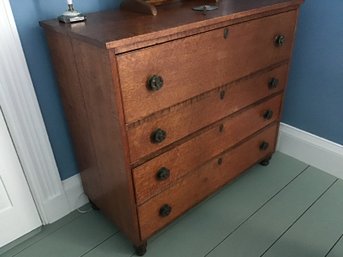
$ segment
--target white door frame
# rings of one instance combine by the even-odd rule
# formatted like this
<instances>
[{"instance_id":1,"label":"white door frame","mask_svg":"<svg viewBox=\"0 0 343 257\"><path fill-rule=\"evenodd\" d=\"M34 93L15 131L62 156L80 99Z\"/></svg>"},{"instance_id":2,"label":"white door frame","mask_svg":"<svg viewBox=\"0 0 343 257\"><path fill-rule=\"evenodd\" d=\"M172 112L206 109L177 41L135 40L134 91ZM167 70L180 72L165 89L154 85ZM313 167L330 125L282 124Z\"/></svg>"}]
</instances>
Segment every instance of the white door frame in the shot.
<instances>
[{"instance_id":1,"label":"white door frame","mask_svg":"<svg viewBox=\"0 0 343 257\"><path fill-rule=\"evenodd\" d=\"M1 84L5 86L0 87L0 104L3 110L6 121L17 152L43 224L49 224L64 216L72 210L65 193L59 174L51 147L30 76L13 15L9 0L0 0L0 22L7 22L9 26L7 31L1 31L0 49L2 58L0 58L0 76Z\"/></svg>"}]
</instances>

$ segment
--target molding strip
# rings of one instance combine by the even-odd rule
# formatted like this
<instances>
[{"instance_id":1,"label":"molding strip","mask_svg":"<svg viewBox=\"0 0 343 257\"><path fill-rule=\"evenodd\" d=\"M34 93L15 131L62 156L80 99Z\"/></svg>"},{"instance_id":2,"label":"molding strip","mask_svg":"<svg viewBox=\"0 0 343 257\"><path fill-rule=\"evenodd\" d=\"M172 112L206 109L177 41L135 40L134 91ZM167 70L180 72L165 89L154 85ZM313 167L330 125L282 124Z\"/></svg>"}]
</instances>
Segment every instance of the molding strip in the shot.
<instances>
[{"instance_id":1,"label":"molding strip","mask_svg":"<svg viewBox=\"0 0 343 257\"><path fill-rule=\"evenodd\" d=\"M77 174L67 179L62 181L64 189L66 193L66 196L71 207L71 211L79 208L88 203L88 198L85 194L83 188L80 174Z\"/></svg>"},{"instance_id":2,"label":"molding strip","mask_svg":"<svg viewBox=\"0 0 343 257\"><path fill-rule=\"evenodd\" d=\"M62 217L71 211L65 194L45 127L26 62L10 5L9 0L4 0L0 2L1 6L0 11L0 22L2 25L0 45L0 103L21 163L42 220L44 224L51 223Z\"/></svg>"},{"instance_id":3,"label":"molding strip","mask_svg":"<svg viewBox=\"0 0 343 257\"><path fill-rule=\"evenodd\" d=\"M280 128L277 150L311 165L339 178L343 180L343 146L312 134L308 132L298 129L287 124L281 123Z\"/></svg>"}]
</instances>

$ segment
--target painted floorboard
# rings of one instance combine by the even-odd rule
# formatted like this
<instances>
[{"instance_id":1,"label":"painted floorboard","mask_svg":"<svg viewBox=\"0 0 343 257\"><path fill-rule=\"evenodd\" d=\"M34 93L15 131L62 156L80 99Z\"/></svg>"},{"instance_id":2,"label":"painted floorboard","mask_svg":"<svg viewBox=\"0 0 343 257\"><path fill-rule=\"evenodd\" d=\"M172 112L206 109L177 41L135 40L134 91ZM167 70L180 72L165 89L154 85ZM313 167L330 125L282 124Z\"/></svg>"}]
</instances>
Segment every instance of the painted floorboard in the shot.
<instances>
[{"instance_id":1,"label":"painted floorboard","mask_svg":"<svg viewBox=\"0 0 343 257\"><path fill-rule=\"evenodd\" d=\"M212 198L186 214L174 223L160 236L152 242L148 242L148 251L145 257L194 257L203 256L248 218L291 181L299 175L307 166L307 165L286 155L276 153L273 158L269 166L265 167L258 165L251 169L231 184L227 186Z\"/></svg>"},{"instance_id":2,"label":"painted floorboard","mask_svg":"<svg viewBox=\"0 0 343 257\"><path fill-rule=\"evenodd\" d=\"M330 250L325 257L342 257L343 255L343 231L342 234L340 237Z\"/></svg>"},{"instance_id":3,"label":"painted floorboard","mask_svg":"<svg viewBox=\"0 0 343 257\"><path fill-rule=\"evenodd\" d=\"M317 197L335 178L283 154L276 153L268 167L256 166L229 185L187 213L175 222L153 237L148 243L148 251L145 257L203 257L210 251L209 257L217 256L224 257L261 257L261 252L267 250L264 257L343 257L343 241L341 237L343 233L343 182L339 180L332 185L321 197ZM133 255L133 250L130 241L120 234L115 227L98 212L92 211L86 214L74 213L53 224L45 227L39 234L20 244L4 254L0 257L128 257ZM235 247L228 247L231 243Z\"/></svg>"},{"instance_id":4,"label":"painted floorboard","mask_svg":"<svg viewBox=\"0 0 343 257\"><path fill-rule=\"evenodd\" d=\"M132 244L125 237L120 234L115 234L109 238L101 244L95 248L83 255L81 256L84 257L129 257L133 255L133 251Z\"/></svg>"},{"instance_id":5,"label":"painted floorboard","mask_svg":"<svg viewBox=\"0 0 343 257\"><path fill-rule=\"evenodd\" d=\"M53 233L64 226L65 226L72 222L80 216L81 214L76 211L74 211L63 218L52 224L47 225L49 226L44 226L38 229L41 232L35 233L35 231L33 236L27 235L26 235L22 238L18 239L2 248L0 248L0 256L3 257L11 257L15 255L46 237Z\"/></svg>"},{"instance_id":6,"label":"painted floorboard","mask_svg":"<svg viewBox=\"0 0 343 257\"><path fill-rule=\"evenodd\" d=\"M206 256L211 257L257 257L264 253L274 241L286 231L324 192L335 182L336 178L312 167L305 171L293 181L282 191L271 200L258 212L254 215L237 230L211 252ZM287 255L288 256L300 257L300 255ZM282 257L277 254L272 256Z\"/></svg>"},{"instance_id":7,"label":"painted floorboard","mask_svg":"<svg viewBox=\"0 0 343 257\"><path fill-rule=\"evenodd\" d=\"M338 180L317 203L308 210L271 248L263 257L287 257L291 256L304 257L324 257L337 240L343 233L343 180ZM334 256L335 252L334 250L330 253ZM342 253L336 257L343 257ZM340 251L338 247L336 251Z\"/></svg>"},{"instance_id":8,"label":"painted floorboard","mask_svg":"<svg viewBox=\"0 0 343 257\"><path fill-rule=\"evenodd\" d=\"M89 213L82 215L67 226L64 226L47 237L44 238L30 247L25 249L15 256L18 257L78 257L92 249L107 239L118 231L113 225L102 216L100 212L90 211Z\"/></svg>"}]
</instances>

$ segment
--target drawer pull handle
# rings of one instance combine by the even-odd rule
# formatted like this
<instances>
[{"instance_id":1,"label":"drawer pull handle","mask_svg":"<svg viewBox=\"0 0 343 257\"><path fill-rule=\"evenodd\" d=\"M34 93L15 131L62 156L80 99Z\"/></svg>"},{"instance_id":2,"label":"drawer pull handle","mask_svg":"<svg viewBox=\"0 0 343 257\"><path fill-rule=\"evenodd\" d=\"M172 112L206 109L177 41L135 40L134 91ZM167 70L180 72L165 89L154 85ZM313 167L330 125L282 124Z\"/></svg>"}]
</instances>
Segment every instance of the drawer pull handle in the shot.
<instances>
[{"instance_id":1,"label":"drawer pull handle","mask_svg":"<svg viewBox=\"0 0 343 257\"><path fill-rule=\"evenodd\" d=\"M220 158L217 160L217 164L220 165L222 164L223 160L224 159Z\"/></svg>"},{"instance_id":2,"label":"drawer pull handle","mask_svg":"<svg viewBox=\"0 0 343 257\"><path fill-rule=\"evenodd\" d=\"M268 149L269 145L269 143L265 141L263 141L260 145L259 147L261 151L264 151Z\"/></svg>"},{"instance_id":3,"label":"drawer pull handle","mask_svg":"<svg viewBox=\"0 0 343 257\"><path fill-rule=\"evenodd\" d=\"M166 217L171 213L172 207L170 205L166 204L165 204L160 208L159 213L159 215L162 217Z\"/></svg>"},{"instance_id":4,"label":"drawer pull handle","mask_svg":"<svg viewBox=\"0 0 343 257\"><path fill-rule=\"evenodd\" d=\"M285 41L285 36L283 35L277 35L275 38L275 45L278 47L280 47L284 45Z\"/></svg>"},{"instance_id":5,"label":"drawer pull handle","mask_svg":"<svg viewBox=\"0 0 343 257\"><path fill-rule=\"evenodd\" d=\"M229 34L229 29L228 28L224 28L224 39L228 39L227 38Z\"/></svg>"},{"instance_id":6,"label":"drawer pull handle","mask_svg":"<svg viewBox=\"0 0 343 257\"><path fill-rule=\"evenodd\" d=\"M167 134L165 133L167 132L159 128L157 129L153 132L152 131L151 138L151 142L155 144L157 144L163 142L166 138Z\"/></svg>"},{"instance_id":7,"label":"drawer pull handle","mask_svg":"<svg viewBox=\"0 0 343 257\"><path fill-rule=\"evenodd\" d=\"M263 118L266 120L270 120L273 116L273 111L270 109L269 109L265 111L263 115Z\"/></svg>"},{"instance_id":8,"label":"drawer pull handle","mask_svg":"<svg viewBox=\"0 0 343 257\"><path fill-rule=\"evenodd\" d=\"M274 89L278 86L279 82L279 80L278 79L273 77L269 82L268 86L269 84L269 89Z\"/></svg>"},{"instance_id":9,"label":"drawer pull handle","mask_svg":"<svg viewBox=\"0 0 343 257\"><path fill-rule=\"evenodd\" d=\"M170 175L170 170L165 167L163 167L159 169L156 175L158 180L161 181L168 179Z\"/></svg>"},{"instance_id":10,"label":"drawer pull handle","mask_svg":"<svg viewBox=\"0 0 343 257\"><path fill-rule=\"evenodd\" d=\"M148 89L152 91L156 91L160 90L163 86L164 82L162 77L157 75L155 75L151 76L148 80Z\"/></svg>"}]
</instances>

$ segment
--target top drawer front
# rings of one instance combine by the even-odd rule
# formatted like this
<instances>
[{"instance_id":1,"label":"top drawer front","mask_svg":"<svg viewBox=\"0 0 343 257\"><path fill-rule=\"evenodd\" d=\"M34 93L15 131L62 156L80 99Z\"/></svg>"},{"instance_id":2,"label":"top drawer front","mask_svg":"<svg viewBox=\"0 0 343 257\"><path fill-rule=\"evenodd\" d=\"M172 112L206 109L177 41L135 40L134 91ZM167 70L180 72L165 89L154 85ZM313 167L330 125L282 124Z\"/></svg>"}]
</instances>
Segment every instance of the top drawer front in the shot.
<instances>
[{"instance_id":1,"label":"top drawer front","mask_svg":"<svg viewBox=\"0 0 343 257\"><path fill-rule=\"evenodd\" d=\"M118 55L117 59L122 92L125 116L127 123L137 120L152 113L170 106L194 96L242 77L260 69L289 58L292 44L297 11L291 11L286 13L271 16L204 33L140 50ZM149 90L148 81L154 74L163 79L163 86L158 90ZM285 41L281 46L277 46L274 39L279 35L284 35ZM227 39L223 36L228 28Z\"/></svg>"}]
</instances>

